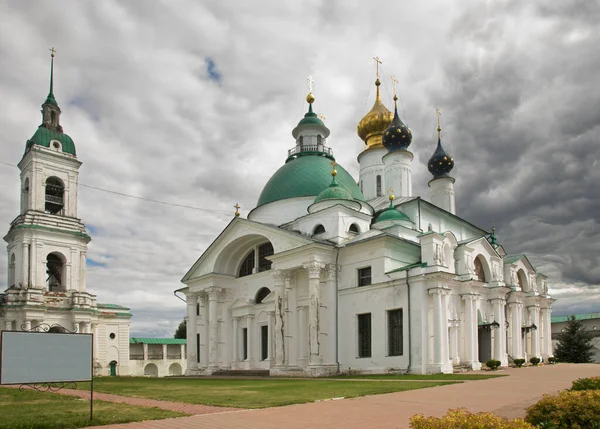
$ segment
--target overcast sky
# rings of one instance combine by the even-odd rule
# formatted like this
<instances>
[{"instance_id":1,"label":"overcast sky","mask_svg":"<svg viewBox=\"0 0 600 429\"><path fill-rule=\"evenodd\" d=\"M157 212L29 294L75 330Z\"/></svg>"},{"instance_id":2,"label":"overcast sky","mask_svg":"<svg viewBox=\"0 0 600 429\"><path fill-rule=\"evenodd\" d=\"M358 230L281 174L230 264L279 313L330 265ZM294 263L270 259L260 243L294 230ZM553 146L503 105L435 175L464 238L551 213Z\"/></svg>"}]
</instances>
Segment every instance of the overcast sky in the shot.
<instances>
[{"instance_id":1,"label":"overcast sky","mask_svg":"<svg viewBox=\"0 0 600 429\"><path fill-rule=\"evenodd\" d=\"M237 202L244 216L253 208L265 183L282 163L294 142L290 132L306 110L306 75L315 78L315 110L325 115L336 160L358 178L357 156L364 146L356 134L356 125L374 102L375 55L382 59L383 100L391 107L391 75L399 79L400 115L413 131L413 193L428 197L426 162L435 149L435 108L442 109L444 147L455 159L457 214L488 230L494 222L499 240L510 254L527 253L533 264L550 277L549 284L556 301L554 315L600 310L600 26L600 9L593 0L529 1L433 0L425 2L309 1L32 1L0 0L0 94L1 162L16 165L23 155L25 144L41 121L40 106L48 93L49 47L57 48L54 93L62 110L61 123L76 145L80 168L79 215L92 237L88 252L88 290L98 295L98 300L132 307L132 336L171 336L185 313L185 304L172 295L187 270L231 219ZM6 230L19 211L19 170L0 163L0 228ZM186 208L153 203L99 191L95 187L195 208ZM6 288L7 259L0 257L0 288Z\"/></svg>"}]
</instances>

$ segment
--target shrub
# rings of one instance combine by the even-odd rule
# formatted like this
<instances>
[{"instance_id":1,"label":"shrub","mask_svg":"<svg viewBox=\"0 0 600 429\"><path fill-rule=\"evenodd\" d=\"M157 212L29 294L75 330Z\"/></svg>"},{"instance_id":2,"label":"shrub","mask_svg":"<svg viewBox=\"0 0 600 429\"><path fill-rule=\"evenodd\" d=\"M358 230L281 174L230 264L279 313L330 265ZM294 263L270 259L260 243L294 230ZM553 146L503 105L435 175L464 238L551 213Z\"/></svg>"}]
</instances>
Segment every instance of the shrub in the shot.
<instances>
[{"instance_id":1,"label":"shrub","mask_svg":"<svg viewBox=\"0 0 600 429\"><path fill-rule=\"evenodd\" d=\"M497 360L491 359L486 362L486 366L492 370L497 370L497 369L501 364L501 362Z\"/></svg>"},{"instance_id":2,"label":"shrub","mask_svg":"<svg viewBox=\"0 0 600 429\"><path fill-rule=\"evenodd\" d=\"M589 390L585 391L565 391L561 392L557 395L546 395L539 401L527 409L525 420L530 423L542 428L563 429L600 429L600 421L597 416L600 416L600 390Z\"/></svg>"},{"instance_id":3,"label":"shrub","mask_svg":"<svg viewBox=\"0 0 600 429\"><path fill-rule=\"evenodd\" d=\"M597 390L600 390L600 377L596 376L598 377L582 378L573 381L572 386L570 390L573 391Z\"/></svg>"},{"instance_id":4,"label":"shrub","mask_svg":"<svg viewBox=\"0 0 600 429\"><path fill-rule=\"evenodd\" d=\"M517 419L512 421L502 418L491 413L482 413L472 414L465 409L459 408L460 409L449 410L445 416L441 418L431 417L425 417L422 415L416 415L411 418L411 428L416 429L535 429L535 427L527 423L521 419Z\"/></svg>"},{"instance_id":5,"label":"shrub","mask_svg":"<svg viewBox=\"0 0 600 429\"><path fill-rule=\"evenodd\" d=\"M535 366L537 366L540 362L540 358L536 357L532 357L530 360L530 363Z\"/></svg>"},{"instance_id":6,"label":"shrub","mask_svg":"<svg viewBox=\"0 0 600 429\"><path fill-rule=\"evenodd\" d=\"M520 368L521 367L524 365L525 361L525 359L524 359L518 358L520 359L514 359L513 361L515 365Z\"/></svg>"},{"instance_id":7,"label":"shrub","mask_svg":"<svg viewBox=\"0 0 600 429\"><path fill-rule=\"evenodd\" d=\"M554 357L548 357L547 361L548 361L549 364L554 364L558 362L558 358Z\"/></svg>"}]
</instances>

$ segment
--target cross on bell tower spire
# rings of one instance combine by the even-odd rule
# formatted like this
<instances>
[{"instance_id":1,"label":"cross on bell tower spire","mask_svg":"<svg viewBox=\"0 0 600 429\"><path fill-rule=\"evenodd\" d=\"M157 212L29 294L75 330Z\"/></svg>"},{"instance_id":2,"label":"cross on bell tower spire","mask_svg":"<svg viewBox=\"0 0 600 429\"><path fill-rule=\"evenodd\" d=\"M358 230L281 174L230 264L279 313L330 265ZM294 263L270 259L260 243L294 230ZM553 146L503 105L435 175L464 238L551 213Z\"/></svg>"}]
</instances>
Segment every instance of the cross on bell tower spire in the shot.
<instances>
[{"instance_id":1,"label":"cross on bell tower spire","mask_svg":"<svg viewBox=\"0 0 600 429\"><path fill-rule=\"evenodd\" d=\"M53 131L62 132L62 128L59 121L61 112L53 93L53 76L54 72L53 68L55 55L56 51L54 47L49 49L51 56L50 82L48 95L42 106L42 111L43 119L42 126Z\"/></svg>"}]
</instances>

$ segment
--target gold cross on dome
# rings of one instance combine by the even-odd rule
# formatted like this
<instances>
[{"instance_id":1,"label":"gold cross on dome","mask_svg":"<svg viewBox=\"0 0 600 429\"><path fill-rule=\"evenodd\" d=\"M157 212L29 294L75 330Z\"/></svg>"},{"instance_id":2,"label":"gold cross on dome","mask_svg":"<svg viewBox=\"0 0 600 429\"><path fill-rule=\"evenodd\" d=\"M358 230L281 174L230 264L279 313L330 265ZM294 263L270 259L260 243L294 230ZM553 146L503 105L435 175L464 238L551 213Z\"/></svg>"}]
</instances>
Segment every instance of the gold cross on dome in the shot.
<instances>
[{"instance_id":1,"label":"gold cross on dome","mask_svg":"<svg viewBox=\"0 0 600 429\"><path fill-rule=\"evenodd\" d=\"M336 161L332 161L331 164L334 169L335 169L336 165L337 165Z\"/></svg>"},{"instance_id":2,"label":"gold cross on dome","mask_svg":"<svg viewBox=\"0 0 600 429\"><path fill-rule=\"evenodd\" d=\"M326 116L321 113L320 112L317 116L322 120L325 120L326 118Z\"/></svg>"},{"instance_id":3,"label":"gold cross on dome","mask_svg":"<svg viewBox=\"0 0 600 429\"><path fill-rule=\"evenodd\" d=\"M441 125L440 118L442 113L441 112L439 108L436 108L435 111L436 111L437 119L437 125L438 139L442 138L441 137Z\"/></svg>"},{"instance_id":4,"label":"gold cross on dome","mask_svg":"<svg viewBox=\"0 0 600 429\"><path fill-rule=\"evenodd\" d=\"M397 85L398 81L395 76L391 76L391 79L393 82L394 96L398 95L397 94Z\"/></svg>"},{"instance_id":5,"label":"gold cross on dome","mask_svg":"<svg viewBox=\"0 0 600 429\"><path fill-rule=\"evenodd\" d=\"M55 56L56 50L54 48L53 46L51 49L48 50L51 52L51 57L54 57Z\"/></svg>"},{"instance_id":6,"label":"gold cross on dome","mask_svg":"<svg viewBox=\"0 0 600 429\"><path fill-rule=\"evenodd\" d=\"M383 63L382 62L379 58L378 56L372 58L376 61L376 77L379 78L379 65Z\"/></svg>"},{"instance_id":7,"label":"gold cross on dome","mask_svg":"<svg viewBox=\"0 0 600 429\"><path fill-rule=\"evenodd\" d=\"M312 93L313 89L314 80L313 80L312 76L309 76L307 77L309 93Z\"/></svg>"},{"instance_id":8,"label":"gold cross on dome","mask_svg":"<svg viewBox=\"0 0 600 429\"><path fill-rule=\"evenodd\" d=\"M234 204L234 208L236 209L235 216L238 217L240 215L239 210L241 208L237 202L235 206Z\"/></svg>"}]
</instances>

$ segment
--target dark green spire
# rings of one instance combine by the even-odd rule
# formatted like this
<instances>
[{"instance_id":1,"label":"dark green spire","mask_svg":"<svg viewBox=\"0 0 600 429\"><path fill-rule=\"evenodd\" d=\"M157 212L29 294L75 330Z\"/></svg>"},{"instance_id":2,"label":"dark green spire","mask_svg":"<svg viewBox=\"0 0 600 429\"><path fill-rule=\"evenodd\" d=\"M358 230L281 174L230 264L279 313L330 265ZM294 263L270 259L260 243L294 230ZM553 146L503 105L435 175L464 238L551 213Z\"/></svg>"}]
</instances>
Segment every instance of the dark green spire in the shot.
<instances>
[{"instance_id":1,"label":"dark green spire","mask_svg":"<svg viewBox=\"0 0 600 429\"><path fill-rule=\"evenodd\" d=\"M51 67L50 80L50 84L49 93L46 100L43 104L48 104L57 105L53 92L53 64L55 51L54 47L50 49L51 55Z\"/></svg>"}]
</instances>

